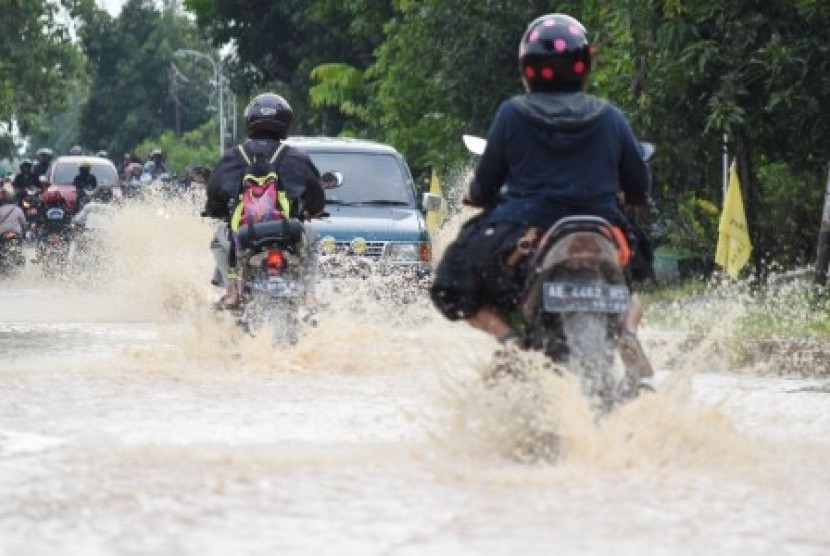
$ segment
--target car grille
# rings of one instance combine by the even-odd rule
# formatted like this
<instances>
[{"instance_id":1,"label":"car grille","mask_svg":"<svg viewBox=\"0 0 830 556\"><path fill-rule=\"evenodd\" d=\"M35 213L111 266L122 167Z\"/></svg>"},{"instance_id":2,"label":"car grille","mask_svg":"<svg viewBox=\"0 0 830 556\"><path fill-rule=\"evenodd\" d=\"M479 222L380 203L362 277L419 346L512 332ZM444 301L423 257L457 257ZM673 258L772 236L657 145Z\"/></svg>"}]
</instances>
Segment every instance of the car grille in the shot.
<instances>
[{"instance_id":1,"label":"car grille","mask_svg":"<svg viewBox=\"0 0 830 556\"><path fill-rule=\"evenodd\" d=\"M377 241L366 241L366 252L361 256L373 258L380 258L384 251L387 242ZM337 253L351 255L350 242L336 242Z\"/></svg>"}]
</instances>

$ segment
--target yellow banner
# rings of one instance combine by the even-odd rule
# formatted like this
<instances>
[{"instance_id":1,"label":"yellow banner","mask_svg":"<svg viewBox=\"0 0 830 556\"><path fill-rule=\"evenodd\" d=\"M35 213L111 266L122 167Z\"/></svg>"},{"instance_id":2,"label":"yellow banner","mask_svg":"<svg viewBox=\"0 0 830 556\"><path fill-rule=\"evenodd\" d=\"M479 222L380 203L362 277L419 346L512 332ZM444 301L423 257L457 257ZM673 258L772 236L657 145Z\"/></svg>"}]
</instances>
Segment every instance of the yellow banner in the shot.
<instances>
[{"instance_id":1,"label":"yellow banner","mask_svg":"<svg viewBox=\"0 0 830 556\"><path fill-rule=\"evenodd\" d=\"M427 213L426 220L427 229L429 233L434 233L440 226L446 217L447 213L446 201L443 196L442 189L437 173L433 166L431 174L430 185L429 192L441 198L441 209L438 211L431 211Z\"/></svg>"},{"instance_id":2,"label":"yellow banner","mask_svg":"<svg viewBox=\"0 0 830 556\"><path fill-rule=\"evenodd\" d=\"M733 161L730 171L729 181L718 231L718 240L715 261L718 265L722 266L731 277L736 279L739 273L749 260L752 249L743 203L740 184L735 163Z\"/></svg>"}]
</instances>

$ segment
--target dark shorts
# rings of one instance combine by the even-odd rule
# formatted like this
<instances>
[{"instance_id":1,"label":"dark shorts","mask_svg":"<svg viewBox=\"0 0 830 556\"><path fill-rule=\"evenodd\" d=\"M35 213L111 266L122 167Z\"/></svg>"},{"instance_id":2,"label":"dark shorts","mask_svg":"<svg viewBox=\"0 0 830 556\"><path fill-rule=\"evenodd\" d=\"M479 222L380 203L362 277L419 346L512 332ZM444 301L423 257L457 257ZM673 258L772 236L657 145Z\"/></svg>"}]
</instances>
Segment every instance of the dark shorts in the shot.
<instances>
[{"instance_id":1,"label":"dark shorts","mask_svg":"<svg viewBox=\"0 0 830 556\"><path fill-rule=\"evenodd\" d=\"M471 220L464 225L455 241L448 246L436 270L430 290L431 299L440 312L450 320L468 319L486 304L506 313L516 306L520 297L523 281L523 265L509 266L506 259L515 249L518 241L525 233L527 226L513 223L487 223L482 215Z\"/></svg>"}]
</instances>

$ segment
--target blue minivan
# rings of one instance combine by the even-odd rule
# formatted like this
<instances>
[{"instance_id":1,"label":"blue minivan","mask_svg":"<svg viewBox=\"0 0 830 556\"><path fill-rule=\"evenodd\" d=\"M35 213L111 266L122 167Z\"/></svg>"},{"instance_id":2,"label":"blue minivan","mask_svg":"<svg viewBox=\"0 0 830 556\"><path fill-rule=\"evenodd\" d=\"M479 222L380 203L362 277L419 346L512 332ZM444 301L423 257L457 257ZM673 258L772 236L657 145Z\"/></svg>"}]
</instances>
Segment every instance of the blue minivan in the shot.
<instances>
[{"instance_id":1,"label":"blue minivan","mask_svg":"<svg viewBox=\"0 0 830 556\"><path fill-rule=\"evenodd\" d=\"M327 217L313 220L310 225L319 243L321 263L328 258L341 257L357 258L366 263L375 271L384 274L394 271L413 271L419 275L427 275L431 269L431 244L424 216L426 211L440 209L440 199L427 193L422 200L418 198L411 173L401 154L391 146L371 141L346 138L312 137L295 136L286 140L289 144L306 151L323 177L322 182L325 188Z\"/></svg>"}]
</instances>

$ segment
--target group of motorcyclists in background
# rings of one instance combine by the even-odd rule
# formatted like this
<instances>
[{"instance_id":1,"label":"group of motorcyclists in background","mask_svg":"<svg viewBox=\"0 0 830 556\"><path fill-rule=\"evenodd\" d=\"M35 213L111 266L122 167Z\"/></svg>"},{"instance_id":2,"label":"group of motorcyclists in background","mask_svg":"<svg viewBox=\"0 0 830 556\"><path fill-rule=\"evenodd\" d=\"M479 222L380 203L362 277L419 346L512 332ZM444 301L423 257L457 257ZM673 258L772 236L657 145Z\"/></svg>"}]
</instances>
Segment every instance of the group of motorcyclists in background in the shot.
<instances>
[{"instance_id":1,"label":"group of motorcyclists in background","mask_svg":"<svg viewBox=\"0 0 830 556\"><path fill-rule=\"evenodd\" d=\"M501 256L486 256L492 253L506 254L533 230L546 230L559 220L573 214L594 215L620 227L626 222L618 206L621 190L628 205L646 207L650 188L647 166L624 114L610 103L585 92L591 68L591 46L582 23L565 14L549 14L533 21L522 36L518 59L527 93L506 101L498 111L464 203L483 209L482 215L466 224L437 267L430 297L440 312L449 320L463 320L510 346L523 347L524 338L505 316L516 306L522 274ZM218 270L214 283L228 288L219 305L223 308L239 307L241 294L235 275L235 220L243 207L243 176L264 189L268 176L279 176L279 189L288 196L280 216L307 219L322 214L325 204L319 173L305 153L289 146L280 157L294 114L284 98L268 92L254 98L244 112L250 138L242 145L226 150L210 180L203 169L193 174L206 182L207 204L203 214L222 221L212 245ZM0 233L9 230L21 232L27 221L21 205L31 188L39 189L53 152L40 148L37 167L26 158L12 184L14 194L6 199L0 215ZM155 148L144 163L135 153L126 153L118 171L123 184L170 175L162 150ZM635 335L642 313L635 299L622 318L623 339L640 360L646 359ZM81 163L73 184L79 194L75 212L85 204L85 190L97 187L87 164ZM45 213L62 205L59 191L48 190L40 194L42 205L34 221L42 224ZM70 155L82 155L81 147L73 147Z\"/></svg>"},{"instance_id":2,"label":"group of motorcyclists in background","mask_svg":"<svg viewBox=\"0 0 830 556\"><path fill-rule=\"evenodd\" d=\"M0 266L3 272L24 266L23 245L28 240L35 248L35 258L32 262L38 263L41 247L47 237L56 233L67 238L74 227L82 226L85 218L79 218L90 203L111 203L114 199L112 187L100 187L89 159L82 158L78 161L77 172L72 181L76 193L75 202L70 204L58 188L52 187L49 181L49 170L55 158L53 149L43 147L36 150L36 163L29 158L23 158L18 165L18 172L13 176L8 176L0 185ZM160 148L153 148L145 163L134 153L125 154L123 163L117 169L123 187L131 177L149 176L151 180L170 175L164 153ZM186 178L204 181L208 172L198 167L195 173L190 169ZM79 146L74 146L67 152L69 156L84 157L84 150ZM108 159L108 152L101 150L91 156Z\"/></svg>"}]
</instances>

